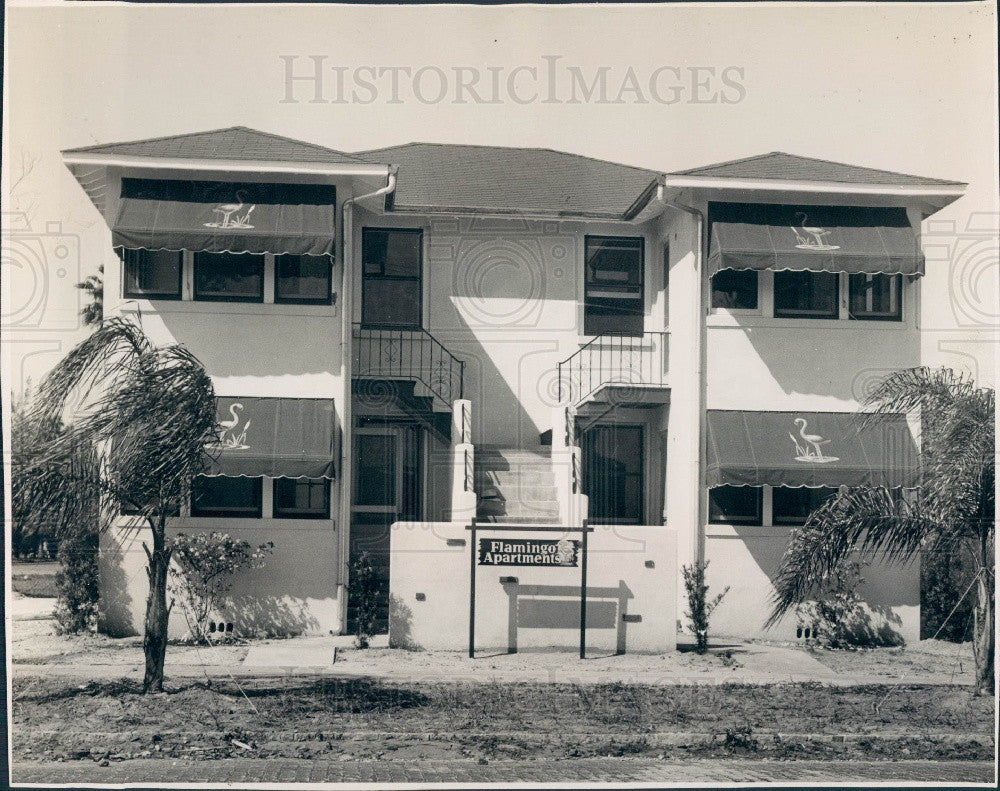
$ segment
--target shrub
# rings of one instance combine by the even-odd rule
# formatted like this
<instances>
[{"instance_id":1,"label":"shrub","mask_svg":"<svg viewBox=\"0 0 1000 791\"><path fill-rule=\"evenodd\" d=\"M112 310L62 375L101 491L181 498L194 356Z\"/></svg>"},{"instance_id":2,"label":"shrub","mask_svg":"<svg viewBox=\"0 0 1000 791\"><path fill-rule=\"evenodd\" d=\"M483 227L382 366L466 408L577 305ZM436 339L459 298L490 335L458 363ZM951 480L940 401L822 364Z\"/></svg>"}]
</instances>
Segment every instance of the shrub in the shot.
<instances>
[{"instance_id":1,"label":"shrub","mask_svg":"<svg viewBox=\"0 0 1000 791\"><path fill-rule=\"evenodd\" d=\"M688 610L685 614L690 622L690 626L696 638L696 653L706 653L708 646L708 632L710 616L729 590L729 585L712 599L708 600L708 587L705 583L705 571L708 565L709 561L699 561L692 566L684 565L682 569L688 602Z\"/></svg>"},{"instance_id":2,"label":"shrub","mask_svg":"<svg viewBox=\"0 0 1000 791\"><path fill-rule=\"evenodd\" d=\"M975 591L970 589L970 583L975 574L974 564L970 558L964 557L960 548L955 546L944 546L924 552L921 557L921 639L933 638L960 643L971 639Z\"/></svg>"},{"instance_id":3,"label":"shrub","mask_svg":"<svg viewBox=\"0 0 1000 791\"><path fill-rule=\"evenodd\" d=\"M100 597L97 555L98 551L98 535L94 532L81 534L69 533L60 541L57 556L60 566L55 576L57 592L57 602L54 614L57 625L57 631L61 634L73 634L88 631L93 632L97 629Z\"/></svg>"},{"instance_id":4,"label":"shrub","mask_svg":"<svg viewBox=\"0 0 1000 791\"><path fill-rule=\"evenodd\" d=\"M192 638L199 642L209 642L207 622L215 606L231 588L233 574L246 569L263 567L265 558L273 550L274 542L267 542L254 548L249 542L234 539L226 533L213 532L190 535L180 533L174 538L172 550L176 564L170 567L170 589L179 599Z\"/></svg>"},{"instance_id":5,"label":"shrub","mask_svg":"<svg viewBox=\"0 0 1000 791\"><path fill-rule=\"evenodd\" d=\"M370 639L375 627L379 604L379 580L368 553L363 551L351 562L350 577L351 581L350 592L355 608L356 617L355 632L355 643L358 648L364 649L369 647Z\"/></svg>"}]
</instances>

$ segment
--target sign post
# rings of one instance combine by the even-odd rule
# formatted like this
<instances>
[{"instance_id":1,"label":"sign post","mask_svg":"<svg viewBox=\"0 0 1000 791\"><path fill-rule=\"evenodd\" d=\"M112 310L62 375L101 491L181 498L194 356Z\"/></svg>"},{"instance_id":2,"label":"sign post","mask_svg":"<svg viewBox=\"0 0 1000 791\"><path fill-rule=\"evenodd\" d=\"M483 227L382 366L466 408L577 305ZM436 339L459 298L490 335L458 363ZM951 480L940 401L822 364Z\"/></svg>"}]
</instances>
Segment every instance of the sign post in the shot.
<instances>
[{"instance_id":1,"label":"sign post","mask_svg":"<svg viewBox=\"0 0 1000 791\"><path fill-rule=\"evenodd\" d=\"M468 528L470 532L470 595L469 618L469 658L475 658L476 586L477 566L566 567L580 566L581 571L580 598L580 657L585 659L586 633L586 610L588 535L592 530L585 521L581 527L566 527L527 525L479 525L474 518ZM542 537L526 539L479 538L479 530L503 533L509 532L550 534L556 533L563 534L563 538L548 538ZM573 533L581 533L581 540L564 537Z\"/></svg>"}]
</instances>

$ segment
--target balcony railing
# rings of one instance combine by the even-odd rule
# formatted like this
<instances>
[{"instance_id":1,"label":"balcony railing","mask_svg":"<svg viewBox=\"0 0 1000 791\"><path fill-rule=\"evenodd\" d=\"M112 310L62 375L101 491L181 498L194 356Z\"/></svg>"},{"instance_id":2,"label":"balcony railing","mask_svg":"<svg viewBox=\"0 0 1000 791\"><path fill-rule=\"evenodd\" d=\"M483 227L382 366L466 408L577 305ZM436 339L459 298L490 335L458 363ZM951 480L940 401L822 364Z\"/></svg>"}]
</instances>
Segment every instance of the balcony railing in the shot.
<instances>
[{"instance_id":1,"label":"balcony railing","mask_svg":"<svg viewBox=\"0 0 1000 791\"><path fill-rule=\"evenodd\" d=\"M370 328L356 323L353 328L353 378L401 379L419 382L449 410L454 401L463 397L464 362L456 357L432 335L423 329L404 329Z\"/></svg>"},{"instance_id":2,"label":"balcony railing","mask_svg":"<svg viewBox=\"0 0 1000 791\"><path fill-rule=\"evenodd\" d=\"M569 357L558 364L557 385L559 403L578 404L605 386L624 387L667 385L669 332L646 332L639 336L603 335L594 338Z\"/></svg>"}]
</instances>

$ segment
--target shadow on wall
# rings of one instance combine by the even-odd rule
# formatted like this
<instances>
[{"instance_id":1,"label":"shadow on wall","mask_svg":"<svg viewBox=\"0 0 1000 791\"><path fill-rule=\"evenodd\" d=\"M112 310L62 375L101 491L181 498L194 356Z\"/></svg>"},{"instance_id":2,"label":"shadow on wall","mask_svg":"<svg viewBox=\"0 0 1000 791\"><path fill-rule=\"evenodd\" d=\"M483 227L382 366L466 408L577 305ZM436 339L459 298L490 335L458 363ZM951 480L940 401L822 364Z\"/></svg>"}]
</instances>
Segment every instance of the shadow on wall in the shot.
<instances>
[{"instance_id":1,"label":"shadow on wall","mask_svg":"<svg viewBox=\"0 0 1000 791\"><path fill-rule=\"evenodd\" d=\"M124 556L120 545L102 537L99 561L100 589L101 600L100 605L99 627L100 631L112 637L129 637L138 635L133 618L133 608L137 606L144 608L145 603L134 602L128 590L128 579L124 566ZM145 564L137 573L145 576Z\"/></svg>"},{"instance_id":2,"label":"shadow on wall","mask_svg":"<svg viewBox=\"0 0 1000 791\"><path fill-rule=\"evenodd\" d=\"M409 650L421 650L422 647L413 640L412 633L413 612L398 595L390 594L389 601L389 644L391 648L399 648Z\"/></svg>"},{"instance_id":3,"label":"shadow on wall","mask_svg":"<svg viewBox=\"0 0 1000 791\"><path fill-rule=\"evenodd\" d=\"M320 625L318 619L311 615L307 602L286 597L244 595L229 597L216 608L223 616L225 621L234 623L234 632L241 637L287 637L296 636L305 632L316 632Z\"/></svg>"}]
</instances>

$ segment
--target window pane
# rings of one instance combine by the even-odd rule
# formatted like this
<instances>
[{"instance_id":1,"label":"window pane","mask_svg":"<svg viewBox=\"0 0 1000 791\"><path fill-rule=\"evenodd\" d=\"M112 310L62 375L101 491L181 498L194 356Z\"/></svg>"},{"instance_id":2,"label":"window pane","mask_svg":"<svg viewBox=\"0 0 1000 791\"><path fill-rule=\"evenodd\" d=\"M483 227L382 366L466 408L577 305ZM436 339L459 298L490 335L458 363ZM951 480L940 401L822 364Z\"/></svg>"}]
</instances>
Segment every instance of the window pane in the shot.
<instances>
[{"instance_id":1,"label":"window pane","mask_svg":"<svg viewBox=\"0 0 1000 791\"><path fill-rule=\"evenodd\" d=\"M195 299L218 300L262 301L264 256L252 254L214 253L195 253Z\"/></svg>"},{"instance_id":2,"label":"window pane","mask_svg":"<svg viewBox=\"0 0 1000 791\"><path fill-rule=\"evenodd\" d=\"M384 229L365 229L363 236L363 257L365 274L420 278L422 232L417 229L412 230Z\"/></svg>"},{"instance_id":3,"label":"window pane","mask_svg":"<svg viewBox=\"0 0 1000 791\"><path fill-rule=\"evenodd\" d=\"M643 240L639 238L599 237L587 237L585 245L585 333L594 335L605 334L641 335L643 330Z\"/></svg>"},{"instance_id":4,"label":"window pane","mask_svg":"<svg viewBox=\"0 0 1000 791\"><path fill-rule=\"evenodd\" d=\"M324 479L295 479L279 478L274 481L274 516L285 518L329 518L329 483Z\"/></svg>"},{"instance_id":5,"label":"window pane","mask_svg":"<svg viewBox=\"0 0 1000 791\"><path fill-rule=\"evenodd\" d=\"M799 272L781 271L774 274L774 316L806 318L838 318L839 278L838 273L820 272Z\"/></svg>"},{"instance_id":6,"label":"window pane","mask_svg":"<svg viewBox=\"0 0 1000 791\"><path fill-rule=\"evenodd\" d=\"M756 271L748 270L721 270L712 277L712 308L741 309L756 309L758 305L758 275Z\"/></svg>"},{"instance_id":7,"label":"window pane","mask_svg":"<svg viewBox=\"0 0 1000 791\"><path fill-rule=\"evenodd\" d=\"M328 302L331 290L331 259L326 256L310 256L282 255L276 257L276 300L288 301Z\"/></svg>"},{"instance_id":8,"label":"window pane","mask_svg":"<svg viewBox=\"0 0 1000 791\"><path fill-rule=\"evenodd\" d=\"M880 274L871 275L853 274L849 278L849 299L850 315L851 319L901 320L901 276Z\"/></svg>"},{"instance_id":9,"label":"window pane","mask_svg":"<svg viewBox=\"0 0 1000 791\"><path fill-rule=\"evenodd\" d=\"M421 313L419 281L409 280L394 280L370 278L364 283L363 304L363 320L366 325L389 325L413 327L419 326Z\"/></svg>"},{"instance_id":10,"label":"window pane","mask_svg":"<svg viewBox=\"0 0 1000 791\"><path fill-rule=\"evenodd\" d=\"M834 488L825 487L809 488L775 487L773 491L772 508L772 520L775 525L803 525L809 515L837 492Z\"/></svg>"},{"instance_id":11,"label":"window pane","mask_svg":"<svg viewBox=\"0 0 1000 791\"><path fill-rule=\"evenodd\" d=\"M262 478L231 477L219 476L197 476L192 483L192 516L240 517L257 518L261 517L262 487Z\"/></svg>"},{"instance_id":12,"label":"window pane","mask_svg":"<svg viewBox=\"0 0 1000 791\"><path fill-rule=\"evenodd\" d=\"M358 434L357 439L357 450L356 473L357 480L355 501L358 506L395 506L397 502L396 481L396 452L395 437L390 435L368 435Z\"/></svg>"},{"instance_id":13,"label":"window pane","mask_svg":"<svg viewBox=\"0 0 1000 791\"><path fill-rule=\"evenodd\" d=\"M182 266L182 253L178 251L125 250L125 263L124 296L129 297L155 296L160 297L180 297L180 282Z\"/></svg>"},{"instance_id":14,"label":"window pane","mask_svg":"<svg viewBox=\"0 0 1000 791\"><path fill-rule=\"evenodd\" d=\"M762 524L762 513L763 491L762 487L738 486L726 486L712 487L709 491L709 523L757 525Z\"/></svg>"}]
</instances>

